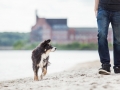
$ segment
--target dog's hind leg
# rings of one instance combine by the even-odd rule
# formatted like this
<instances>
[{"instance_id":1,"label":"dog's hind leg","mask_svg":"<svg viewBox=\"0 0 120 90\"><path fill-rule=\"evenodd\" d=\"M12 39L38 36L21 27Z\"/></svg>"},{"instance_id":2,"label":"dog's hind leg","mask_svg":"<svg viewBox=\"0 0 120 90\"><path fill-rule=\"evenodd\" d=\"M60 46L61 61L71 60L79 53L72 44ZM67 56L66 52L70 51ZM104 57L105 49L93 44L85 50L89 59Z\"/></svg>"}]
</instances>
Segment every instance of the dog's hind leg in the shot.
<instances>
[{"instance_id":1,"label":"dog's hind leg","mask_svg":"<svg viewBox=\"0 0 120 90\"><path fill-rule=\"evenodd\" d=\"M40 77L42 81L43 77L44 76L45 76L47 72L47 68L45 67L42 68L42 73Z\"/></svg>"},{"instance_id":2,"label":"dog's hind leg","mask_svg":"<svg viewBox=\"0 0 120 90\"><path fill-rule=\"evenodd\" d=\"M38 73L39 67L35 66L33 70L34 70L34 81L38 81Z\"/></svg>"}]
</instances>

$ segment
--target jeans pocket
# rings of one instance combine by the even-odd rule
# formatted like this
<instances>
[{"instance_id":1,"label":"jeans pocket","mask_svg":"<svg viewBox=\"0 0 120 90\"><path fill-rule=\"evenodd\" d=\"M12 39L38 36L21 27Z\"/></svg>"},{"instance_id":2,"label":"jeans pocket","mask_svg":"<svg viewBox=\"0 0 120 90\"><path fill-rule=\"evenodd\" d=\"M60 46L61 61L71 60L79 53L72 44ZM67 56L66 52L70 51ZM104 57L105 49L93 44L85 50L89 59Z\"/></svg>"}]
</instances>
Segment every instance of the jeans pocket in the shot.
<instances>
[{"instance_id":1,"label":"jeans pocket","mask_svg":"<svg viewBox=\"0 0 120 90\"><path fill-rule=\"evenodd\" d=\"M102 8L99 8L97 14L97 19L101 19L107 15L107 11Z\"/></svg>"}]
</instances>

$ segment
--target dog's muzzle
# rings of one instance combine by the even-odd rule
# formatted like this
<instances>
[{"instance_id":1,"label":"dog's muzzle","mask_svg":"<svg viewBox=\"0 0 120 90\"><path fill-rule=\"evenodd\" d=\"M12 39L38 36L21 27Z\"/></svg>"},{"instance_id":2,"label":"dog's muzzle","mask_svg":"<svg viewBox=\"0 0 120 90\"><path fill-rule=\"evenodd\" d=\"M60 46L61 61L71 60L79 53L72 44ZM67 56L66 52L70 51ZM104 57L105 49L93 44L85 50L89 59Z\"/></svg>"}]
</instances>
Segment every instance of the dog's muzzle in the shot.
<instances>
[{"instance_id":1,"label":"dog's muzzle","mask_svg":"<svg viewBox=\"0 0 120 90\"><path fill-rule=\"evenodd\" d=\"M50 50L53 52L58 48L54 47Z\"/></svg>"}]
</instances>

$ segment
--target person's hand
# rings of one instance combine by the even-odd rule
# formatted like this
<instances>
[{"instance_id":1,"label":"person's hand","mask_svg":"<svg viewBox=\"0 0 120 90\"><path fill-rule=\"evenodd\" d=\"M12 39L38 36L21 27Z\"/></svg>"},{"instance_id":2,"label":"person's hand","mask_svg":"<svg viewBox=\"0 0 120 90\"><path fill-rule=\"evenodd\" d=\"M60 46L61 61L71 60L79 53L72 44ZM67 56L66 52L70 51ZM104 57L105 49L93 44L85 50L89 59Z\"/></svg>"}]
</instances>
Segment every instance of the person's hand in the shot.
<instances>
[{"instance_id":1,"label":"person's hand","mask_svg":"<svg viewBox=\"0 0 120 90\"><path fill-rule=\"evenodd\" d=\"M96 18L97 16L98 8L99 4L99 0L95 0L95 6L94 9Z\"/></svg>"},{"instance_id":2,"label":"person's hand","mask_svg":"<svg viewBox=\"0 0 120 90\"><path fill-rule=\"evenodd\" d=\"M96 9L95 14L96 18L97 17L97 13L98 11Z\"/></svg>"}]
</instances>

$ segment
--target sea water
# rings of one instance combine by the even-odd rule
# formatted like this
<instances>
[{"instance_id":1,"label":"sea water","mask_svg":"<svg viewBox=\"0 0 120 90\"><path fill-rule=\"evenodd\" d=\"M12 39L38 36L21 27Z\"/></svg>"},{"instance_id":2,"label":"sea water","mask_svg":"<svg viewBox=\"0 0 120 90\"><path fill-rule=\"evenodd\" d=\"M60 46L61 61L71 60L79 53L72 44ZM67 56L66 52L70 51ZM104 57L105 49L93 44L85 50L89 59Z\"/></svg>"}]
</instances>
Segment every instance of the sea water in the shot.
<instances>
[{"instance_id":1,"label":"sea water","mask_svg":"<svg viewBox=\"0 0 120 90\"><path fill-rule=\"evenodd\" d=\"M0 54L0 81L16 79L21 78L30 77L34 75L32 67L32 63L31 56L32 51L30 50L17 50L19 51L14 50L6 51L8 50L4 50L2 51L1 49ZM99 60L99 56L97 51L79 51L81 50L73 51L69 50L63 51L58 51L60 50L53 52L50 53L50 57L49 60L51 64L48 68L48 70L47 74L55 73L58 72L66 70L75 65L79 63L87 62L97 60ZM111 58L113 57L111 54ZM112 54L112 52L109 53Z\"/></svg>"}]
</instances>

